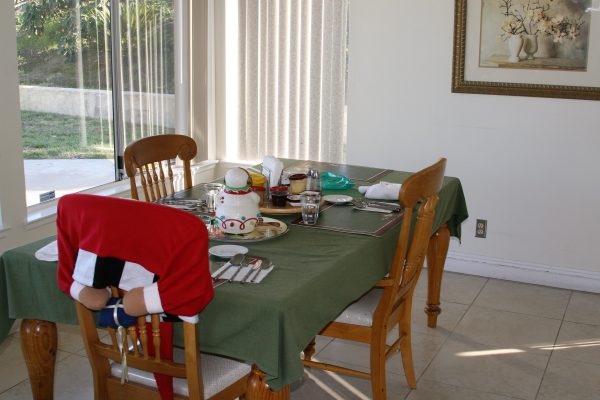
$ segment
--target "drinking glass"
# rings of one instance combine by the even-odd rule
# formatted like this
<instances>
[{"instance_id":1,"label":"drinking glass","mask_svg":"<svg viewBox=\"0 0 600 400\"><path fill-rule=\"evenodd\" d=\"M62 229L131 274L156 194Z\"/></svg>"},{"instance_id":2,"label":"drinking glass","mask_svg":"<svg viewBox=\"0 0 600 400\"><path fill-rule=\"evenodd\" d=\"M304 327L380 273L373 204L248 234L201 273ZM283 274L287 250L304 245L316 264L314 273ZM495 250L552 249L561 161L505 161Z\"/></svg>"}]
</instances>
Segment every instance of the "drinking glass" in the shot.
<instances>
[{"instance_id":1,"label":"drinking glass","mask_svg":"<svg viewBox=\"0 0 600 400\"><path fill-rule=\"evenodd\" d=\"M202 188L203 196L206 201L208 211L211 213L215 212L217 198L220 192L223 188L223 185L219 183L205 183Z\"/></svg>"},{"instance_id":2,"label":"drinking glass","mask_svg":"<svg viewBox=\"0 0 600 400\"><path fill-rule=\"evenodd\" d=\"M307 191L309 192L304 192L300 195L301 199L302 214L302 218L304 223L310 225L316 224L319 214L321 196L319 192L311 192Z\"/></svg>"}]
</instances>

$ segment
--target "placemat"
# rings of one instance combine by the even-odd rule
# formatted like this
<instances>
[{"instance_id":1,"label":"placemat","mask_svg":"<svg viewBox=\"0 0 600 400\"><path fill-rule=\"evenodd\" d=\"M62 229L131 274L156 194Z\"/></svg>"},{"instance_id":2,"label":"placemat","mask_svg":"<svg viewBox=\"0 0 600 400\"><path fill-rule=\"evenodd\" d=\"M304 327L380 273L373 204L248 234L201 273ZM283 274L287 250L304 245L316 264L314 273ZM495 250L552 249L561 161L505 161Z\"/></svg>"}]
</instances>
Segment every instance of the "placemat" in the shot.
<instances>
[{"instance_id":1,"label":"placemat","mask_svg":"<svg viewBox=\"0 0 600 400\"><path fill-rule=\"evenodd\" d=\"M313 225L304 224L301 217L293 221L292 224L309 228L322 229L341 232L379 237L396 225L402 221L403 212L383 213L357 210L350 205L328 205L321 209L317 223Z\"/></svg>"},{"instance_id":2,"label":"placemat","mask_svg":"<svg viewBox=\"0 0 600 400\"><path fill-rule=\"evenodd\" d=\"M286 169L301 168L317 168L321 173L326 172L331 172L338 175L344 176L354 181L371 182L378 181L382 177L393 171L391 170L359 166L335 164L336 163L331 163L312 161L303 161L286 168Z\"/></svg>"}]
</instances>

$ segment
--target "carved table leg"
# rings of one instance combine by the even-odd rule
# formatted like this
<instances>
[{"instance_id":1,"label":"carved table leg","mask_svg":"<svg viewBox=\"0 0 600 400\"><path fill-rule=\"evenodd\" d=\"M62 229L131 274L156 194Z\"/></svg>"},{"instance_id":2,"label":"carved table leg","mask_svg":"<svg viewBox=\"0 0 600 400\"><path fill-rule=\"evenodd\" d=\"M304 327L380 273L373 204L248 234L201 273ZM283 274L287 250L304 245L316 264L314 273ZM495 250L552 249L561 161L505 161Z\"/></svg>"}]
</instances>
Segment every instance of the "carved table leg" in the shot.
<instances>
[{"instance_id":1,"label":"carved table leg","mask_svg":"<svg viewBox=\"0 0 600 400\"><path fill-rule=\"evenodd\" d=\"M51 400L53 396L54 372L57 349L57 329L55 323L41 320L31 320L23 319L21 326L20 334L21 340L21 348L28 370L33 395L33 399L38 400Z\"/></svg>"},{"instance_id":2,"label":"carved table leg","mask_svg":"<svg viewBox=\"0 0 600 400\"><path fill-rule=\"evenodd\" d=\"M265 382L265 373L260 370L259 368L254 365L250 377L246 395L246 400L257 400L261 399L278 400L288 400L290 396L290 392L289 385L276 392L272 391Z\"/></svg>"},{"instance_id":3,"label":"carved table leg","mask_svg":"<svg viewBox=\"0 0 600 400\"><path fill-rule=\"evenodd\" d=\"M450 234L446 223L438 229L438 231L430 238L427 257L428 275L428 282L427 305L425 309L428 321L427 322L428 327L433 328L437 327L437 316L441 313L440 302L440 297L442 276L449 246Z\"/></svg>"}]
</instances>

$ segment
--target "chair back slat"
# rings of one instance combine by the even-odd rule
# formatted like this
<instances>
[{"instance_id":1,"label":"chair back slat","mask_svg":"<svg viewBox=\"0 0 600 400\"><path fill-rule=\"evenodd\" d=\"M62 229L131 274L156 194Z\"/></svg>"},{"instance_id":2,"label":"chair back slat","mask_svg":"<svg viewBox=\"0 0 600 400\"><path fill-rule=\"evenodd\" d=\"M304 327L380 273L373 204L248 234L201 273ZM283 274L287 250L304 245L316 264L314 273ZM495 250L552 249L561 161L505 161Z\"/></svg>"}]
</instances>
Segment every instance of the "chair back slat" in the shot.
<instances>
[{"instance_id":1,"label":"chair back slat","mask_svg":"<svg viewBox=\"0 0 600 400\"><path fill-rule=\"evenodd\" d=\"M144 192L144 195L147 200L149 198L148 187L147 189L148 184L146 180L146 174L144 170L144 166L140 166L137 170L139 173L141 186ZM136 190L135 194L137 197L137 185L135 190ZM133 192L133 186L132 187L132 194ZM132 183L132 185L135 185L135 183ZM134 181L135 179L135 174L134 176Z\"/></svg>"},{"instance_id":2,"label":"chair back slat","mask_svg":"<svg viewBox=\"0 0 600 400\"><path fill-rule=\"evenodd\" d=\"M142 138L129 144L124 153L124 161L126 173L130 180L131 194L132 198L140 200L135 176L139 171L140 183L144 193L145 201L151 202L175 192L174 176L171 164L177 158L183 160L184 189L192 188L191 161L197 154L197 146L194 140L188 136L175 134L165 134ZM166 163L166 174L162 162Z\"/></svg>"},{"instance_id":3,"label":"chair back slat","mask_svg":"<svg viewBox=\"0 0 600 400\"><path fill-rule=\"evenodd\" d=\"M148 342L146 323L146 318L144 317L138 317L137 326L138 324L139 330L139 341L141 345L142 351L142 357L146 359L148 358L149 351Z\"/></svg>"},{"instance_id":4,"label":"chair back slat","mask_svg":"<svg viewBox=\"0 0 600 400\"><path fill-rule=\"evenodd\" d=\"M172 169L172 164L176 161L174 160L168 160L167 163L167 169L170 186L171 193L173 193L175 192L174 181L174 175ZM167 193L166 188L165 189L165 193Z\"/></svg>"},{"instance_id":5,"label":"chair back slat","mask_svg":"<svg viewBox=\"0 0 600 400\"><path fill-rule=\"evenodd\" d=\"M167 188L165 182L165 174L163 169L163 165L162 161L157 163L159 173L158 176L158 181L160 182L161 190L162 190L161 195L166 195L167 193ZM168 166L170 164L170 160L166 160Z\"/></svg>"},{"instance_id":6,"label":"chair back slat","mask_svg":"<svg viewBox=\"0 0 600 400\"><path fill-rule=\"evenodd\" d=\"M127 329L127 330L129 338L129 342L131 343L131 348L133 352L134 355L139 356L140 353L138 343L139 343L138 338L136 326L132 326Z\"/></svg>"},{"instance_id":7,"label":"chair back slat","mask_svg":"<svg viewBox=\"0 0 600 400\"><path fill-rule=\"evenodd\" d=\"M152 185L155 191L156 195L156 200L164 195L161 192L159 176L157 172L157 170L160 166L160 162L154 163L156 162L153 162L149 165L151 165L152 175Z\"/></svg>"},{"instance_id":8,"label":"chair back slat","mask_svg":"<svg viewBox=\"0 0 600 400\"><path fill-rule=\"evenodd\" d=\"M438 200L438 195L432 195L427 200L419 209L417 216L417 220L415 224L410 247L407 254L405 267L401 277L400 286L410 285L412 281L417 279L424 262L427 251L429 239L431 237L431 233L435 211Z\"/></svg>"},{"instance_id":9,"label":"chair back slat","mask_svg":"<svg viewBox=\"0 0 600 400\"><path fill-rule=\"evenodd\" d=\"M117 340L116 331L114 328L108 328L108 332L111 339L111 342L114 349L118 350L118 344Z\"/></svg>"},{"instance_id":10,"label":"chair back slat","mask_svg":"<svg viewBox=\"0 0 600 400\"><path fill-rule=\"evenodd\" d=\"M442 159L435 164L412 175L402 184L399 196L399 202L405 211L394 257L389 275L395 284L385 289L374 317L383 320L392 313L394 309L410 299L423 265L427 250L438 200L438 194L442 186L446 163L446 159Z\"/></svg>"},{"instance_id":11,"label":"chair back slat","mask_svg":"<svg viewBox=\"0 0 600 400\"><path fill-rule=\"evenodd\" d=\"M155 351L155 361L161 361L160 350L159 352L161 342L160 327L160 316L154 313L151 317L152 334L152 338Z\"/></svg>"},{"instance_id":12,"label":"chair back slat","mask_svg":"<svg viewBox=\"0 0 600 400\"><path fill-rule=\"evenodd\" d=\"M149 164L147 164L142 167L141 176L145 173L146 179L142 183L142 187L144 188L144 192L146 196L147 201L156 201L156 195L154 191L154 185L152 175Z\"/></svg>"}]
</instances>

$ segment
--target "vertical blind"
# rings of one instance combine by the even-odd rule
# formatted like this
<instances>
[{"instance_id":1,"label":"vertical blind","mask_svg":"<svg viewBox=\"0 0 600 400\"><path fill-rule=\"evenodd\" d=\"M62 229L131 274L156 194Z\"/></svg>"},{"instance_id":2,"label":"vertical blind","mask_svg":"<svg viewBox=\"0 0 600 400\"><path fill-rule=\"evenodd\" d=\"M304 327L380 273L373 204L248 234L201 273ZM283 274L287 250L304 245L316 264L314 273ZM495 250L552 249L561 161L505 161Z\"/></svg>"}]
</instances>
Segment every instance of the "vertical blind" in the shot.
<instances>
[{"instance_id":1,"label":"vertical blind","mask_svg":"<svg viewBox=\"0 0 600 400\"><path fill-rule=\"evenodd\" d=\"M283 157L335 162L344 162L346 137L345 123L347 26L348 0L238 0L239 64L239 124L237 153L241 159L256 160L267 154Z\"/></svg>"}]
</instances>

